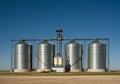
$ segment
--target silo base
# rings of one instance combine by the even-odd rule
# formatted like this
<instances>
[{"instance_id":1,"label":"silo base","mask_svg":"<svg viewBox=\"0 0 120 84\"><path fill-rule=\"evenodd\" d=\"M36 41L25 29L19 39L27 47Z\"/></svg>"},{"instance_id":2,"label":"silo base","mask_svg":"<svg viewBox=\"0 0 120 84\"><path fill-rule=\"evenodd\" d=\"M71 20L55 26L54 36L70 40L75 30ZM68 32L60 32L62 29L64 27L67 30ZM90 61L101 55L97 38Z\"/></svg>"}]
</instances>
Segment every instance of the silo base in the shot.
<instances>
[{"instance_id":1,"label":"silo base","mask_svg":"<svg viewBox=\"0 0 120 84\"><path fill-rule=\"evenodd\" d=\"M70 70L70 72L82 72L82 70L80 69L72 69L74 70Z\"/></svg>"},{"instance_id":2,"label":"silo base","mask_svg":"<svg viewBox=\"0 0 120 84\"><path fill-rule=\"evenodd\" d=\"M55 72L64 72L64 67L52 67L52 70Z\"/></svg>"},{"instance_id":3,"label":"silo base","mask_svg":"<svg viewBox=\"0 0 120 84\"><path fill-rule=\"evenodd\" d=\"M26 69L20 69L22 70L14 69L13 72L30 72L30 70Z\"/></svg>"},{"instance_id":4,"label":"silo base","mask_svg":"<svg viewBox=\"0 0 120 84\"><path fill-rule=\"evenodd\" d=\"M49 69L38 69L35 71L40 72L51 72L51 70Z\"/></svg>"},{"instance_id":5,"label":"silo base","mask_svg":"<svg viewBox=\"0 0 120 84\"><path fill-rule=\"evenodd\" d=\"M105 69L88 69L87 73L88 72L105 72Z\"/></svg>"}]
</instances>

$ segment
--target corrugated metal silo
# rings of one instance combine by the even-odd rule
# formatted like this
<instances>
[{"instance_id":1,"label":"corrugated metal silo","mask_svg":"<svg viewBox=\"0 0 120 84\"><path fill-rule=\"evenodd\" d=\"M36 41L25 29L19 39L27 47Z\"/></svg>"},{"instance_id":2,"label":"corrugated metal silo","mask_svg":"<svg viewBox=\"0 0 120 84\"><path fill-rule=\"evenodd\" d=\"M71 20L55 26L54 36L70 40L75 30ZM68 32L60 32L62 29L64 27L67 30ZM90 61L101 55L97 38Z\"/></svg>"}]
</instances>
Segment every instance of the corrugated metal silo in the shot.
<instances>
[{"instance_id":1,"label":"corrugated metal silo","mask_svg":"<svg viewBox=\"0 0 120 84\"><path fill-rule=\"evenodd\" d=\"M77 42L73 40L73 41L70 42L65 45L65 71L75 72L82 71L82 45ZM71 70L68 70L69 69Z\"/></svg>"},{"instance_id":2,"label":"corrugated metal silo","mask_svg":"<svg viewBox=\"0 0 120 84\"><path fill-rule=\"evenodd\" d=\"M96 40L94 41L88 45L88 71L91 72L104 72L106 68L106 45L101 42L98 41L100 40Z\"/></svg>"},{"instance_id":3,"label":"corrugated metal silo","mask_svg":"<svg viewBox=\"0 0 120 84\"><path fill-rule=\"evenodd\" d=\"M47 41L44 41L38 45L37 54L37 72L40 72L51 71L51 69L53 65L54 49L55 46L51 43Z\"/></svg>"},{"instance_id":4,"label":"corrugated metal silo","mask_svg":"<svg viewBox=\"0 0 120 84\"><path fill-rule=\"evenodd\" d=\"M15 50L14 55L15 53L14 58L14 72L22 72L31 71L32 69L32 45L31 45L27 43L23 40L24 41L19 42L15 45L15 49L14 52Z\"/></svg>"}]
</instances>

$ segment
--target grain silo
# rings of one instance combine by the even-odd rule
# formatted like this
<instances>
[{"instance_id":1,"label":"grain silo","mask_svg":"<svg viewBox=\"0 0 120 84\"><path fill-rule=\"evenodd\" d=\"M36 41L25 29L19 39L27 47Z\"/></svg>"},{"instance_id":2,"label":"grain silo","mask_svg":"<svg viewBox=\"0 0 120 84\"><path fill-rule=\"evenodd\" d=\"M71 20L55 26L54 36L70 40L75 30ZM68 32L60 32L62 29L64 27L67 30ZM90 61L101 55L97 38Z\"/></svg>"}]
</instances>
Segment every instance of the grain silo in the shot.
<instances>
[{"instance_id":1,"label":"grain silo","mask_svg":"<svg viewBox=\"0 0 120 84\"><path fill-rule=\"evenodd\" d=\"M88 72L104 72L106 68L106 45L105 44L101 42L97 39L97 40L94 41L88 45Z\"/></svg>"},{"instance_id":2,"label":"grain silo","mask_svg":"<svg viewBox=\"0 0 120 84\"><path fill-rule=\"evenodd\" d=\"M65 56L65 71L76 72L82 71L82 45L77 42L73 40L71 41L65 45L65 50L64 48L65 52L64 50Z\"/></svg>"},{"instance_id":3,"label":"grain silo","mask_svg":"<svg viewBox=\"0 0 120 84\"><path fill-rule=\"evenodd\" d=\"M47 72L51 71L51 69L53 65L53 60L54 56L53 58L55 52L54 49L54 45L51 43L45 40L46 41L44 41L38 45L37 52L37 72Z\"/></svg>"},{"instance_id":4,"label":"grain silo","mask_svg":"<svg viewBox=\"0 0 120 84\"><path fill-rule=\"evenodd\" d=\"M15 50L14 55L14 72L27 72L32 70L32 45L31 45L27 43L23 40L22 41L17 43L15 46L15 48L14 52Z\"/></svg>"}]
</instances>

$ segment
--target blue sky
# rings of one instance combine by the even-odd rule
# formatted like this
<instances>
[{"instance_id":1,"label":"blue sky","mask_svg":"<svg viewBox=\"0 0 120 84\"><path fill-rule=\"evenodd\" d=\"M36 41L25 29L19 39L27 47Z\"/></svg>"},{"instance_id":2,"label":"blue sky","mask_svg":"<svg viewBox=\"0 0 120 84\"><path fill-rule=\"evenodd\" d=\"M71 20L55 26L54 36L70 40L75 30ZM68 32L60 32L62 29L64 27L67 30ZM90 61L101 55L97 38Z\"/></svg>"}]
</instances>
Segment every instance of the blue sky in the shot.
<instances>
[{"instance_id":1,"label":"blue sky","mask_svg":"<svg viewBox=\"0 0 120 84\"><path fill-rule=\"evenodd\" d=\"M119 51L120 45L119 46L120 40L119 38L120 34L120 1L118 0L0 0L0 30L1 28L0 35L1 40L0 49L0 58L1 56L0 63L0 69L6 69L10 68L11 45L10 39L13 38L51 38L56 36L56 32L55 31L60 24L64 32L63 33L64 37L69 37L84 38L109 37L110 39L110 45L111 69L120 69L120 54L119 56L120 49Z\"/></svg>"}]
</instances>

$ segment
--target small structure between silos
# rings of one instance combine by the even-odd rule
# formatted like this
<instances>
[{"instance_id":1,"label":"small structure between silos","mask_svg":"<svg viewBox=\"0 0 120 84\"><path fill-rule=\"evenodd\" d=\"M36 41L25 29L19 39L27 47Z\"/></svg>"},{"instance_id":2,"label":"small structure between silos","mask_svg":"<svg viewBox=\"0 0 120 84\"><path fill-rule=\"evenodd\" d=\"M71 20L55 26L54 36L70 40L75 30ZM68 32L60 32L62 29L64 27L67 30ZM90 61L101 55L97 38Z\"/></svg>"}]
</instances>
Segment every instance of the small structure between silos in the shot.
<instances>
[{"instance_id":1,"label":"small structure between silos","mask_svg":"<svg viewBox=\"0 0 120 84\"><path fill-rule=\"evenodd\" d=\"M63 41L62 32L63 32L61 28L59 28L56 30L57 36L56 38L57 42L57 54L54 58L54 66L57 67L61 67L63 65L62 61L63 63L62 59L63 61L62 56L62 39Z\"/></svg>"},{"instance_id":2,"label":"small structure between silos","mask_svg":"<svg viewBox=\"0 0 120 84\"><path fill-rule=\"evenodd\" d=\"M96 40L89 44L88 47L88 72L105 72L106 68L106 45L101 42L97 39Z\"/></svg>"},{"instance_id":3,"label":"small structure between silos","mask_svg":"<svg viewBox=\"0 0 120 84\"><path fill-rule=\"evenodd\" d=\"M23 40L22 41L17 43L15 46L14 59L14 72L27 72L32 70L32 45L31 45L27 43Z\"/></svg>"},{"instance_id":4,"label":"small structure between silos","mask_svg":"<svg viewBox=\"0 0 120 84\"><path fill-rule=\"evenodd\" d=\"M37 52L37 72L50 72L52 68L53 64L53 59L55 50L54 52L54 45L51 43L45 40L46 41L44 41L38 45Z\"/></svg>"},{"instance_id":5,"label":"small structure between silos","mask_svg":"<svg viewBox=\"0 0 120 84\"><path fill-rule=\"evenodd\" d=\"M62 42L63 38L62 34L63 30L59 27L56 31L57 35L56 39L57 41L57 53L55 57L54 58L54 67L52 67L52 70L56 72L64 72L63 61L63 60L62 56L63 58L62 53Z\"/></svg>"},{"instance_id":6,"label":"small structure between silos","mask_svg":"<svg viewBox=\"0 0 120 84\"><path fill-rule=\"evenodd\" d=\"M81 72L82 70L82 45L74 40L71 41L65 45L64 54L65 52L65 72Z\"/></svg>"}]
</instances>

